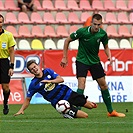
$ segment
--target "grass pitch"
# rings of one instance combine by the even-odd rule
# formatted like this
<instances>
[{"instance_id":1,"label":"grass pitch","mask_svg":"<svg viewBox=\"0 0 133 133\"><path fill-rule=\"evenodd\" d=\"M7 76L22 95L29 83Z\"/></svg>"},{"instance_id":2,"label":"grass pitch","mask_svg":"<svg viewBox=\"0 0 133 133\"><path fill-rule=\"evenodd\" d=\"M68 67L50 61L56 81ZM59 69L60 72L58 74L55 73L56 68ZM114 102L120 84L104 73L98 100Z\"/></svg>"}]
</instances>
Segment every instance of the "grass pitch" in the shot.
<instances>
[{"instance_id":1,"label":"grass pitch","mask_svg":"<svg viewBox=\"0 0 133 133\"><path fill-rule=\"evenodd\" d=\"M113 103L113 106L117 111L122 112L126 114L126 118L113 118L115 117L108 118L106 114L107 114L105 105L102 103L98 103L98 108L90 110L83 108L81 109L83 110L89 114L89 117L86 119L65 119L50 105L42 105L44 104L38 105L31 105L25 110L25 114L23 115L18 116L14 117L13 114L17 112L20 109L21 105L10 105L10 111L8 115L3 115L2 113L3 107L4 106L0 105L0 133L132 133L133 131L133 103Z\"/></svg>"}]
</instances>

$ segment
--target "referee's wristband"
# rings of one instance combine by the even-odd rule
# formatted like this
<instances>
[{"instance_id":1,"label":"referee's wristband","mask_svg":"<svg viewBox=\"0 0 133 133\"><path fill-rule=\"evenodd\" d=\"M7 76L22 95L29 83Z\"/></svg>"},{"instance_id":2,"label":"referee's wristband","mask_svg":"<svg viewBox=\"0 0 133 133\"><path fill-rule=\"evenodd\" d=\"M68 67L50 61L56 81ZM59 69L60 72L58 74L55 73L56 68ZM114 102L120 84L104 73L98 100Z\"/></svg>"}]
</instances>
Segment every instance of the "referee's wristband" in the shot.
<instances>
[{"instance_id":1,"label":"referee's wristband","mask_svg":"<svg viewBox=\"0 0 133 133\"><path fill-rule=\"evenodd\" d=\"M10 66L11 69L14 69L14 63L11 63Z\"/></svg>"}]
</instances>

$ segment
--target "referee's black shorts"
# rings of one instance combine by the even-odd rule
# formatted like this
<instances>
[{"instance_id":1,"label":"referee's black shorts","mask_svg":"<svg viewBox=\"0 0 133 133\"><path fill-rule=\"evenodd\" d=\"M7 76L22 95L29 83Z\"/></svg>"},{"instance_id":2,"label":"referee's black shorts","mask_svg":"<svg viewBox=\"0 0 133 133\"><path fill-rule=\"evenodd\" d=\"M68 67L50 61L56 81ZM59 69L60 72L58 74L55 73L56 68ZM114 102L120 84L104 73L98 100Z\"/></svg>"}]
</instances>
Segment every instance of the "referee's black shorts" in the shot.
<instances>
[{"instance_id":1,"label":"referee's black shorts","mask_svg":"<svg viewBox=\"0 0 133 133\"><path fill-rule=\"evenodd\" d=\"M9 83L10 81L10 76L8 75L9 67L9 62L8 58L4 58L6 59L0 59L0 84L5 83Z\"/></svg>"}]
</instances>

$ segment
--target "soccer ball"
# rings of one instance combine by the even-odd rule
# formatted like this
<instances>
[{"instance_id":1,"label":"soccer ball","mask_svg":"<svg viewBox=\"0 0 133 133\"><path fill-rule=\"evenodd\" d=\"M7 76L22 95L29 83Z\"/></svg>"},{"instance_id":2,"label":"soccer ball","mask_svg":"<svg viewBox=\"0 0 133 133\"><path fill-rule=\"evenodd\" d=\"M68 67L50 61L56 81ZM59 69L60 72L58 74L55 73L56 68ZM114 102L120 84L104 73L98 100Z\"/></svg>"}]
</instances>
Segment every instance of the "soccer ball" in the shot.
<instances>
[{"instance_id":1,"label":"soccer ball","mask_svg":"<svg viewBox=\"0 0 133 133\"><path fill-rule=\"evenodd\" d=\"M56 109L59 113L63 113L63 114L67 113L70 109L70 103L68 101L64 100L60 100L56 105Z\"/></svg>"}]
</instances>

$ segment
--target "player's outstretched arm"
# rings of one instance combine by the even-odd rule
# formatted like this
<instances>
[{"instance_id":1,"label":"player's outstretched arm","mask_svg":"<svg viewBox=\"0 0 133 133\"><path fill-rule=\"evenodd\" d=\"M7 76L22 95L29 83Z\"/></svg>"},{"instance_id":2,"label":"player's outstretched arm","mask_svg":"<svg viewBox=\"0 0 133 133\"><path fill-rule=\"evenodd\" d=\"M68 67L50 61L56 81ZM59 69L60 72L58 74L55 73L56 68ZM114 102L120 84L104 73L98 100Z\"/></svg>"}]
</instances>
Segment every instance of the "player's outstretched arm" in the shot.
<instances>
[{"instance_id":1,"label":"player's outstretched arm","mask_svg":"<svg viewBox=\"0 0 133 133\"><path fill-rule=\"evenodd\" d=\"M47 83L60 83L64 82L64 79L62 77L58 76L54 79L50 80L43 80L40 82Z\"/></svg>"},{"instance_id":2,"label":"player's outstretched arm","mask_svg":"<svg viewBox=\"0 0 133 133\"><path fill-rule=\"evenodd\" d=\"M22 106L19 111L15 114L13 115L16 116L17 116L21 114L24 114L24 110L29 106L31 98L26 98Z\"/></svg>"},{"instance_id":3,"label":"player's outstretched arm","mask_svg":"<svg viewBox=\"0 0 133 133\"><path fill-rule=\"evenodd\" d=\"M69 44L72 40L70 37L70 36L65 40L63 50L63 57L60 63L61 67L65 68L66 67L68 63L67 56Z\"/></svg>"},{"instance_id":4,"label":"player's outstretched arm","mask_svg":"<svg viewBox=\"0 0 133 133\"><path fill-rule=\"evenodd\" d=\"M108 46L108 44L106 45L105 46L104 50L105 48L105 52L109 61L110 61L110 65L111 65L113 61L111 56L111 52Z\"/></svg>"}]
</instances>

